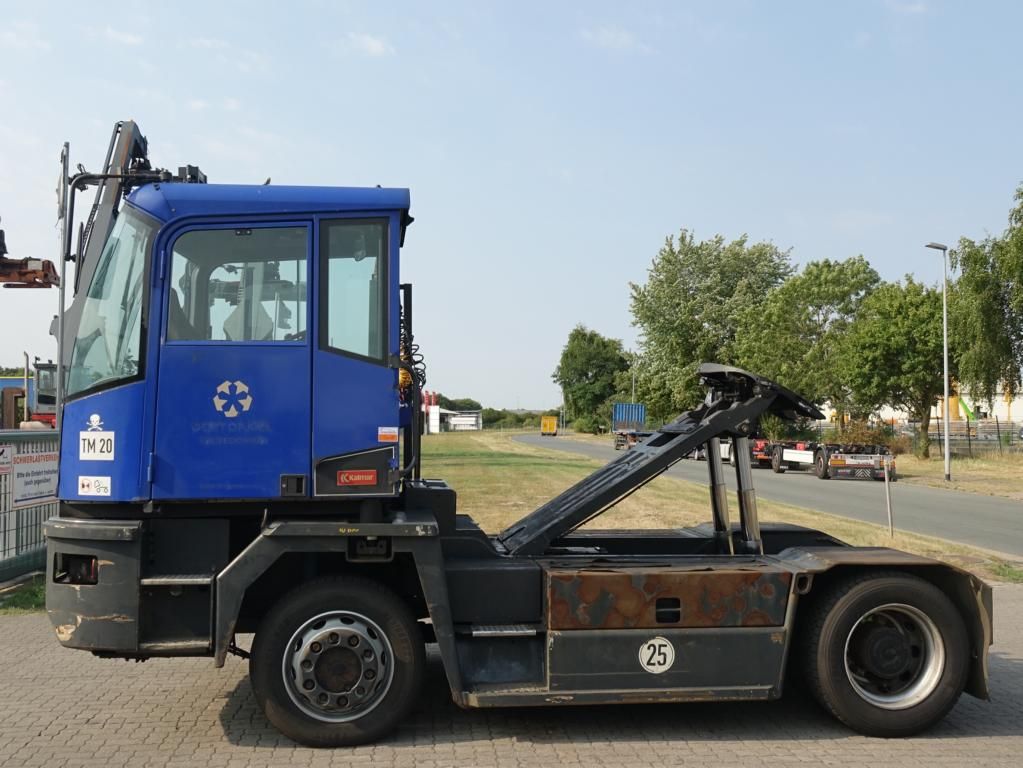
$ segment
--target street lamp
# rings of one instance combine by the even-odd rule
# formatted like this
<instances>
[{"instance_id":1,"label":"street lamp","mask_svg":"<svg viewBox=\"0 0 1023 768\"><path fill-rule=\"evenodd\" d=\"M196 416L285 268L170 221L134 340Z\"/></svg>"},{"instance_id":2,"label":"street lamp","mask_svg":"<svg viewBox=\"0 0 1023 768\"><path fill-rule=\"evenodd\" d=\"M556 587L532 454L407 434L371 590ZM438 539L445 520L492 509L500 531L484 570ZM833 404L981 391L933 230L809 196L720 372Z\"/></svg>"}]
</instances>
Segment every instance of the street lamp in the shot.
<instances>
[{"instance_id":1,"label":"street lamp","mask_svg":"<svg viewBox=\"0 0 1023 768\"><path fill-rule=\"evenodd\" d=\"M944 438L944 477L946 482L950 481L950 445L949 436L950 426L949 401L948 339L947 308L947 245L931 242L924 247L941 251L943 256L943 288L942 292L943 306L943 360L944 374L943 378L944 390L944 419L945 423Z\"/></svg>"}]
</instances>

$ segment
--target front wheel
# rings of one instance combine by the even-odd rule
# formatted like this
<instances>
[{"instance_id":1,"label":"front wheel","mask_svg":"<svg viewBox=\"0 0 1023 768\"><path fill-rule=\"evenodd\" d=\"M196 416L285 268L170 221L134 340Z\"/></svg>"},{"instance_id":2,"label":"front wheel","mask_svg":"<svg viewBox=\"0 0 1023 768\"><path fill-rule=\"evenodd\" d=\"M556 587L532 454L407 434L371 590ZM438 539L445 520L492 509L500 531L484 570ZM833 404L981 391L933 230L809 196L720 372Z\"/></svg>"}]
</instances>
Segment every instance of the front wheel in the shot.
<instances>
[{"instance_id":1,"label":"front wheel","mask_svg":"<svg viewBox=\"0 0 1023 768\"><path fill-rule=\"evenodd\" d=\"M816 605L807 627L803 657L806 677L817 700L843 723L866 735L886 737L908 736L928 728L942 718L956 703L965 686L969 646L963 619L946 595L931 583L906 573L867 574L836 586Z\"/></svg>"},{"instance_id":2,"label":"front wheel","mask_svg":"<svg viewBox=\"0 0 1023 768\"><path fill-rule=\"evenodd\" d=\"M375 740L394 728L417 698L425 663L424 648L418 627L408 607L393 592L370 580L356 577L331 577L304 584L283 597L262 620L254 640L250 665L250 676L255 697L271 723L288 737L307 746L326 747L354 745Z\"/></svg>"}]
</instances>

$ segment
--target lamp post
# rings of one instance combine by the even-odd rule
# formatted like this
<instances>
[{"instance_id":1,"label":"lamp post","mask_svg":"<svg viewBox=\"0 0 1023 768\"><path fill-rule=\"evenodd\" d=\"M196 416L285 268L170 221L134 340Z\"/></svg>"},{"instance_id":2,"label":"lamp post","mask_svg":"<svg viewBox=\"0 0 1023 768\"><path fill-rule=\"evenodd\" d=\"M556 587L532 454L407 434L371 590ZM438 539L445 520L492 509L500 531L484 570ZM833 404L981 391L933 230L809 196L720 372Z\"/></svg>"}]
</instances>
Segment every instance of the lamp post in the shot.
<instances>
[{"instance_id":1,"label":"lamp post","mask_svg":"<svg viewBox=\"0 0 1023 768\"><path fill-rule=\"evenodd\" d=\"M950 429L949 396L948 343L947 302L947 245L931 242L924 247L941 251L943 258L943 288L942 292L943 306L943 374L944 396L944 419L945 423L944 436L944 478L946 482L950 482L950 448L949 433Z\"/></svg>"}]
</instances>

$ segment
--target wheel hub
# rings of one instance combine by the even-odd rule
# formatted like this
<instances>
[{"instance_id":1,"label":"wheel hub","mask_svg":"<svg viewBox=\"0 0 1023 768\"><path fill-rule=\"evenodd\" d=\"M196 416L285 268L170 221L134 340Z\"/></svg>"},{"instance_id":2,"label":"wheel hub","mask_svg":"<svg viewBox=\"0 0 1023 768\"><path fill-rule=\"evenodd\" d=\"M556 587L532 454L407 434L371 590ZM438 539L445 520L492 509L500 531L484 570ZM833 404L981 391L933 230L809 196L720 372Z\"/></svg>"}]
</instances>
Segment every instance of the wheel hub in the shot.
<instances>
[{"instance_id":1,"label":"wheel hub","mask_svg":"<svg viewBox=\"0 0 1023 768\"><path fill-rule=\"evenodd\" d=\"M344 722L360 717L379 704L389 688L393 675L393 664L389 641L379 626L366 617L351 612L331 612L314 617L298 628L292 637L284 654L282 670L286 689L293 702L308 715L327 722Z\"/></svg>"},{"instance_id":2,"label":"wheel hub","mask_svg":"<svg viewBox=\"0 0 1023 768\"><path fill-rule=\"evenodd\" d=\"M860 642L860 647L857 655L867 672L881 678L895 678L908 671L913 663L912 645L907 637L890 627L877 627L868 631Z\"/></svg>"},{"instance_id":3,"label":"wheel hub","mask_svg":"<svg viewBox=\"0 0 1023 768\"><path fill-rule=\"evenodd\" d=\"M845 670L847 678L854 691L864 700L882 709L899 710L915 706L928 698L939 685L945 666L945 648L943 638L934 621L925 613L914 606L893 603L876 607L866 612L850 629L845 646Z\"/></svg>"},{"instance_id":4,"label":"wheel hub","mask_svg":"<svg viewBox=\"0 0 1023 768\"><path fill-rule=\"evenodd\" d=\"M318 685L328 691L335 693L348 692L363 675L363 667L361 661L354 651L343 647L332 647L323 651L315 662L313 667L314 679Z\"/></svg>"}]
</instances>

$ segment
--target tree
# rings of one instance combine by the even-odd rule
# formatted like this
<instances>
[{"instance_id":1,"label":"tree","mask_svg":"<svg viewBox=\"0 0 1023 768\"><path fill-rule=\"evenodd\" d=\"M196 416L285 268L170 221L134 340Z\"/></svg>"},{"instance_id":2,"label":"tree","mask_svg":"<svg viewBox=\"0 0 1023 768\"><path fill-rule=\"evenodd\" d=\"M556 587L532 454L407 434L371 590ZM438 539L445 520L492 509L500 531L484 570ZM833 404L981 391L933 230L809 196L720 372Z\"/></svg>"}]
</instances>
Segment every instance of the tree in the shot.
<instances>
[{"instance_id":1,"label":"tree","mask_svg":"<svg viewBox=\"0 0 1023 768\"><path fill-rule=\"evenodd\" d=\"M442 408L449 410L460 411L477 411L482 409L482 404L471 398L449 398L438 392L438 405Z\"/></svg>"},{"instance_id":2,"label":"tree","mask_svg":"<svg viewBox=\"0 0 1023 768\"><path fill-rule=\"evenodd\" d=\"M826 260L808 263L799 274L790 277L769 293L763 305L747 309L741 321L735 344L738 365L776 380L817 404L827 402L841 415L849 410L851 393L841 364L843 340L862 302L880 282L880 276L861 255L844 261ZM840 418L839 429L844 425Z\"/></svg>"},{"instance_id":3,"label":"tree","mask_svg":"<svg viewBox=\"0 0 1023 768\"><path fill-rule=\"evenodd\" d=\"M990 237L978 242L963 237L951 255L953 267L961 270L960 276L950 288L949 305L949 345L957 366L959 380L973 396L991 405L999 388L1014 397L1020 390L1023 361L1023 185L1015 193L1016 206L1010 213L1008 230L1000 237Z\"/></svg>"},{"instance_id":4,"label":"tree","mask_svg":"<svg viewBox=\"0 0 1023 768\"><path fill-rule=\"evenodd\" d=\"M921 425L915 452L922 458L929 458L928 430L931 410L943 391L942 305L940 291L916 282L907 276L904 283L884 283L865 299L849 329L844 348L843 368L855 401L874 411L884 405L906 410Z\"/></svg>"},{"instance_id":5,"label":"tree","mask_svg":"<svg viewBox=\"0 0 1023 768\"><path fill-rule=\"evenodd\" d=\"M623 352L620 340L607 338L578 324L570 333L552 378L561 388L571 418L596 416L604 404L611 399L615 391L615 374L626 369L628 364Z\"/></svg>"},{"instance_id":6,"label":"tree","mask_svg":"<svg viewBox=\"0 0 1023 768\"><path fill-rule=\"evenodd\" d=\"M736 332L740 319L746 312L761 306L769 292L793 272L788 253L769 243L748 244L745 236L728 243L720 235L705 241L697 241L692 233L683 229L677 240L669 236L651 264L646 284L630 284L633 322L642 332L642 364L637 372L637 399L642 399L656 418L665 418L698 403L704 395L694 375L700 362L734 363Z\"/></svg>"}]
</instances>

